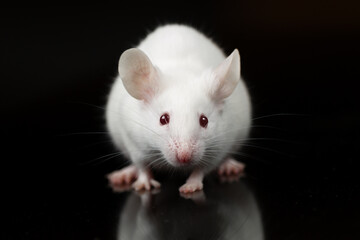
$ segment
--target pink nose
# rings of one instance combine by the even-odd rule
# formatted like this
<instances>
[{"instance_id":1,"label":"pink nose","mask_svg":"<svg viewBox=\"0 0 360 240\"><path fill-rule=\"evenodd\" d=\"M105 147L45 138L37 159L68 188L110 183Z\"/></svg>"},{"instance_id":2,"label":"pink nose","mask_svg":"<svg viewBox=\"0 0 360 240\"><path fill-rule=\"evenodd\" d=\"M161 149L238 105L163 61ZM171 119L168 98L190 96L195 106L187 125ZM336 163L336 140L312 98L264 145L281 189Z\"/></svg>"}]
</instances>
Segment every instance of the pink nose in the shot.
<instances>
[{"instance_id":1,"label":"pink nose","mask_svg":"<svg viewBox=\"0 0 360 240\"><path fill-rule=\"evenodd\" d=\"M176 157L178 162L183 163L187 163L191 161L191 152L177 152Z\"/></svg>"}]
</instances>

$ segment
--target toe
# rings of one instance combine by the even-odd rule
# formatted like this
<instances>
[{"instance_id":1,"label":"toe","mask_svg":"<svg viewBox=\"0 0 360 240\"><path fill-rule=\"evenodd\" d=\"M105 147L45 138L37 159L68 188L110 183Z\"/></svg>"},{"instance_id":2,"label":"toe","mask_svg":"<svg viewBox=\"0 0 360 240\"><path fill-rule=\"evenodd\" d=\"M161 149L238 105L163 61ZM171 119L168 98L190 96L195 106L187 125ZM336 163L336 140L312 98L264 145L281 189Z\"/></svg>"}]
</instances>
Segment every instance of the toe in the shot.
<instances>
[{"instance_id":1,"label":"toe","mask_svg":"<svg viewBox=\"0 0 360 240\"><path fill-rule=\"evenodd\" d=\"M203 184L201 183L187 183L185 184L179 188L179 191L182 193L192 193L196 191L202 190L203 188Z\"/></svg>"}]
</instances>

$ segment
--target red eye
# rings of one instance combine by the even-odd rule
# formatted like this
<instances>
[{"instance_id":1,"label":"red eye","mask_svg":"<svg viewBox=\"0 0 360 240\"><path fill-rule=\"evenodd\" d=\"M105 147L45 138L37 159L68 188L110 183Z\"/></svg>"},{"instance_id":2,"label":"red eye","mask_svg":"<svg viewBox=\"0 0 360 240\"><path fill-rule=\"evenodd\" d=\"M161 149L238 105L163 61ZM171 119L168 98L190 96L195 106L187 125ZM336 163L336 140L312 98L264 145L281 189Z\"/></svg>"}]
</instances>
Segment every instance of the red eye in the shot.
<instances>
[{"instance_id":1,"label":"red eye","mask_svg":"<svg viewBox=\"0 0 360 240\"><path fill-rule=\"evenodd\" d=\"M169 114L165 113L160 117L160 121L161 125L165 125L169 123L170 119L170 118Z\"/></svg>"},{"instance_id":2,"label":"red eye","mask_svg":"<svg viewBox=\"0 0 360 240\"><path fill-rule=\"evenodd\" d=\"M201 114L199 121L199 122L201 126L201 127L206 128L208 124L208 120L206 116L202 115Z\"/></svg>"}]
</instances>

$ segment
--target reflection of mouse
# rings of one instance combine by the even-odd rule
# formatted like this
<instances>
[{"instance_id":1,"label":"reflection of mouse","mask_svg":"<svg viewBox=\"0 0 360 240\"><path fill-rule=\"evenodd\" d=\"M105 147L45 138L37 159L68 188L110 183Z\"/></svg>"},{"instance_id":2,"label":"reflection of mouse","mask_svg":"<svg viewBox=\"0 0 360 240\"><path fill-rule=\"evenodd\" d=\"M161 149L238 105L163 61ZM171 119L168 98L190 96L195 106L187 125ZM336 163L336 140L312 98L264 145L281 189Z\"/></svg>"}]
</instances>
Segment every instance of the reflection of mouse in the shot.
<instances>
[{"instance_id":1,"label":"reflection of mouse","mask_svg":"<svg viewBox=\"0 0 360 240\"><path fill-rule=\"evenodd\" d=\"M252 193L245 184L241 181L231 184L220 184L210 177L206 183L210 186L205 190L206 200L199 205L191 200L180 197L174 187L177 183L164 182L161 192L153 195L149 192L145 192L139 196L136 192L132 192L128 197L125 204L120 213L117 235L117 239L121 240L125 239L132 240L152 239L163 240L173 239L186 240L191 239L206 240L210 239L217 240L262 240L264 235L260 211L255 199Z\"/></svg>"},{"instance_id":2,"label":"reflection of mouse","mask_svg":"<svg viewBox=\"0 0 360 240\"><path fill-rule=\"evenodd\" d=\"M246 88L240 77L240 58L238 50L234 50L226 59L221 49L201 33L190 27L181 25L166 25L158 28L144 39L137 48L129 49L122 54L119 63L119 76L112 87L107 106L106 116L108 129L114 143L133 164L108 176L111 184L118 184L134 182L133 187L137 190L159 187L160 183L153 179L150 168L174 168L191 171L189 178L179 190L184 193L197 191L203 188L202 180L205 174L218 167L220 174L238 173L243 171L244 165L232 159L229 155L239 149L243 141L247 138L250 126L251 106Z\"/></svg>"}]
</instances>

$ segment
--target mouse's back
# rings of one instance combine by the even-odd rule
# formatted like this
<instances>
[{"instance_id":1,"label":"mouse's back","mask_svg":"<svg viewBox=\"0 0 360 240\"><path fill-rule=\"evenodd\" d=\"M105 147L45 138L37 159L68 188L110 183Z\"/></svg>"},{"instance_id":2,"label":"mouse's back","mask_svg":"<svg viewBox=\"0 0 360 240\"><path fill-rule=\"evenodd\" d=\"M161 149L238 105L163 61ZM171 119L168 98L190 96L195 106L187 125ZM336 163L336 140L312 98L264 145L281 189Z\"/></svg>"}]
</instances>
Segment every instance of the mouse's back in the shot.
<instances>
[{"instance_id":1,"label":"mouse's back","mask_svg":"<svg viewBox=\"0 0 360 240\"><path fill-rule=\"evenodd\" d=\"M172 24L159 27L142 41L138 47L140 49L148 56L153 63L163 71L166 71L167 68L184 67L200 71L210 67L215 67L223 61L225 57L222 50L207 37L205 35L191 27L184 25Z\"/></svg>"}]
</instances>

